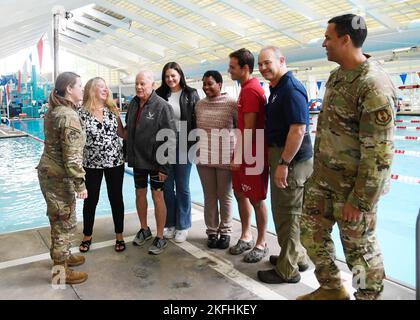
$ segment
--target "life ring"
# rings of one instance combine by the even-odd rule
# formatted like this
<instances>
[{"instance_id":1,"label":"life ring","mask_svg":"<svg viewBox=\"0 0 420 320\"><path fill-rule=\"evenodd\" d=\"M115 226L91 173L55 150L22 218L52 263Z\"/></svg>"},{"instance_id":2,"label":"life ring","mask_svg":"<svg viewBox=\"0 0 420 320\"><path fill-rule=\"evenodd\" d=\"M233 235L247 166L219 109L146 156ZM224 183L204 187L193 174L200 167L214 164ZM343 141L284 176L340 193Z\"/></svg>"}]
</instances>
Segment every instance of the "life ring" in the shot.
<instances>
[{"instance_id":1,"label":"life ring","mask_svg":"<svg viewBox=\"0 0 420 320\"><path fill-rule=\"evenodd\" d=\"M9 125L10 124L10 120L6 117L1 117L1 123L4 124Z\"/></svg>"}]
</instances>

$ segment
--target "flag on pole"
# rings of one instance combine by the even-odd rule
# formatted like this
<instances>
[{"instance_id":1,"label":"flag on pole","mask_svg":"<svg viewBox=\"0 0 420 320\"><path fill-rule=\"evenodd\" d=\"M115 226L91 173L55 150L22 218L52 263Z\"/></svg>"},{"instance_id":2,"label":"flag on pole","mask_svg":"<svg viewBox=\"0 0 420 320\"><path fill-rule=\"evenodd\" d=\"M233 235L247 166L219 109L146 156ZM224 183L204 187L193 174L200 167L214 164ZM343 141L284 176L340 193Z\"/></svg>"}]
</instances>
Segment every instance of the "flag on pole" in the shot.
<instances>
[{"instance_id":1,"label":"flag on pole","mask_svg":"<svg viewBox=\"0 0 420 320\"><path fill-rule=\"evenodd\" d=\"M11 101L10 98L10 85L9 82L6 86L6 106L8 107Z\"/></svg>"},{"instance_id":2,"label":"flag on pole","mask_svg":"<svg viewBox=\"0 0 420 320\"><path fill-rule=\"evenodd\" d=\"M38 53L39 63L40 73L42 68L43 54L43 41L42 36L38 42L37 47Z\"/></svg>"},{"instance_id":3,"label":"flag on pole","mask_svg":"<svg viewBox=\"0 0 420 320\"><path fill-rule=\"evenodd\" d=\"M17 91L20 95L21 89L21 83L22 75L20 69L18 72L18 80L17 87Z\"/></svg>"}]
</instances>

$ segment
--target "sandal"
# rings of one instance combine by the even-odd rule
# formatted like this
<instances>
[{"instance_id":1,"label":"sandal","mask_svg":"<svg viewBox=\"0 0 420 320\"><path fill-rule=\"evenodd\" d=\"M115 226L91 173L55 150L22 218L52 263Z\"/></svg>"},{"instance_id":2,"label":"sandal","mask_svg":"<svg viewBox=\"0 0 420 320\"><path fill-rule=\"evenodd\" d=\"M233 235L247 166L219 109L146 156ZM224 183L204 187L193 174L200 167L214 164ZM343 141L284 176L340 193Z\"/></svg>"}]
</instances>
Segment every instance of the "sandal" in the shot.
<instances>
[{"instance_id":1,"label":"sandal","mask_svg":"<svg viewBox=\"0 0 420 320\"><path fill-rule=\"evenodd\" d=\"M82 241L80 245L79 246L79 251L83 253L85 253L89 251L91 243L92 243L92 238L89 240Z\"/></svg>"},{"instance_id":2,"label":"sandal","mask_svg":"<svg viewBox=\"0 0 420 320\"><path fill-rule=\"evenodd\" d=\"M257 247L255 247L249 252L245 255L243 260L248 263L255 263L260 261L268 254L269 250L267 246L266 244L263 250Z\"/></svg>"},{"instance_id":3,"label":"sandal","mask_svg":"<svg viewBox=\"0 0 420 320\"><path fill-rule=\"evenodd\" d=\"M125 241L123 240L116 240L115 249L116 252L121 252L125 250L126 248Z\"/></svg>"}]
</instances>

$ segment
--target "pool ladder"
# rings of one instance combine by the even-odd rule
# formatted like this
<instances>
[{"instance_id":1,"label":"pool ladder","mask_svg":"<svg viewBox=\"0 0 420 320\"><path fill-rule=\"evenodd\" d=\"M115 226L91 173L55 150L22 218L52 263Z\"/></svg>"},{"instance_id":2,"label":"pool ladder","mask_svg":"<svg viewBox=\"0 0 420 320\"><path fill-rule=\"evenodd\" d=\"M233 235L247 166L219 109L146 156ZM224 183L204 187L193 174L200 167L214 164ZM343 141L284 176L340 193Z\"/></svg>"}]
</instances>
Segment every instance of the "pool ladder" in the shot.
<instances>
[{"instance_id":1,"label":"pool ladder","mask_svg":"<svg viewBox=\"0 0 420 320\"><path fill-rule=\"evenodd\" d=\"M416 300L420 300L420 268L419 264L420 260L420 209L419 212L417 219L416 226Z\"/></svg>"}]
</instances>

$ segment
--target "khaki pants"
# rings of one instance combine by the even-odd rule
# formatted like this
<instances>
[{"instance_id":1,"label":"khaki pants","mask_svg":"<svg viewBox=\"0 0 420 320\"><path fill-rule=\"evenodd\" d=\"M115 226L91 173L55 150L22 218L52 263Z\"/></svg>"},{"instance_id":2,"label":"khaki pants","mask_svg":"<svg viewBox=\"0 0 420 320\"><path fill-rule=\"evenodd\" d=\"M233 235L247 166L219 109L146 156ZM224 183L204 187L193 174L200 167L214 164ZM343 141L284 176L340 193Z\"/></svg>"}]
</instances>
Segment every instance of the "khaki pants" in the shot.
<instances>
[{"instance_id":1,"label":"khaki pants","mask_svg":"<svg viewBox=\"0 0 420 320\"><path fill-rule=\"evenodd\" d=\"M232 232L232 190L231 171L228 169L224 169L205 166L197 166L197 168L203 188L204 198L204 215L207 228L206 233L208 234L219 234L227 235Z\"/></svg>"},{"instance_id":2,"label":"khaki pants","mask_svg":"<svg viewBox=\"0 0 420 320\"><path fill-rule=\"evenodd\" d=\"M50 257L56 262L64 262L69 255L70 254L71 242L75 232L77 223L75 210L76 204L74 185L70 179L55 179L50 177L46 177L39 172L38 173L39 183L45 200L47 204L47 215L49 219L51 227L51 240Z\"/></svg>"},{"instance_id":3,"label":"khaki pants","mask_svg":"<svg viewBox=\"0 0 420 320\"><path fill-rule=\"evenodd\" d=\"M277 261L276 270L280 276L285 279L289 279L298 274L298 263L303 264L307 263L306 252L300 241L300 219L302 211L304 186L305 183L312 173L313 169L313 158L307 160L294 163L289 167L287 181L288 187L284 189L278 188L275 184L274 175L282 152L282 148L270 147L269 152L270 175L271 197L271 207L279 245L281 249L279 257Z\"/></svg>"}]
</instances>

